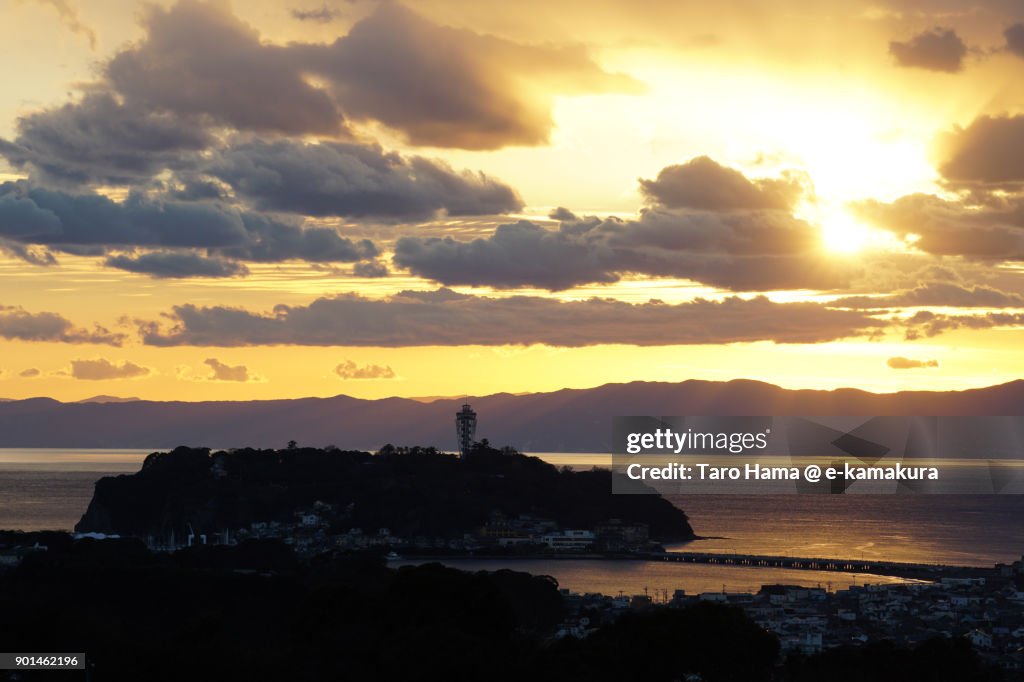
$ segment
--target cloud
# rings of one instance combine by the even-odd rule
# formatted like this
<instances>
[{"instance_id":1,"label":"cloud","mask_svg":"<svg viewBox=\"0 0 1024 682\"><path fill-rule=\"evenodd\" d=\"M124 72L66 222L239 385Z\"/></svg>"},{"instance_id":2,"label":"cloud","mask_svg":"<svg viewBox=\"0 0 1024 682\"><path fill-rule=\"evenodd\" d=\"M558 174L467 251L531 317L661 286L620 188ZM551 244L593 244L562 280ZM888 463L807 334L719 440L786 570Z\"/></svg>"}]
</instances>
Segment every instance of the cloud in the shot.
<instances>
[{"instance_id":1,"label":"cloud","mask_svg":"<svg viewBox=\"0 0 1024 682\"><path fill-rule=\"evenodd\" d=\"M581 46L525 45L463 29L441 26L394 2L382 3L372 14L353 26L349 34L328 45L292 45L288 52L308 70L328 80L341 107L352 119L378 121L404 134L410 144L471 149L494 149L510 145L536 145L546 143L554 125L551 113L555 93L565 95L614 92L638 93L643 86L627 75L605 72Z\"/></svg>"},{"instance_id":2,"label":"cloud","mask_svg":"<svg viewBox=\"0 0 1024 682\"><path fill-rule=\"evenodd\" d=\"M168 9L153 5L148 6L143 17L144 39L114 56L107 65L106 74L110 82L125 99L153 109L189 116L207 116L217 123L243 130L295 134L340 135L346 133L342 115L328 93L307 81L304 65L290 56L289 49L264 43L256 30L233 15L225 4L182 0Z\"/></svg>"},{"instance_id":3,"label":"cloud","mask_svg":"<svg viewBox=\"0 0 1024 682\"><path fill-rule=\"evenodd\" d=\"M299 9L295 8L290 10L292 17L300 21L308 21L316 23L329 23L340 16L340 12L329 7L325 3L318 8L306 9Z\"/></svg>"},{"instance_id":4,"label":"cloud","mask_svg":"<svg viewBox=\"0 0 1024 682\"><path fill-rule=\"evenodd\" d=\"M669 208L688 208L713 211L718 210L769 209L790 210L803 193L804 188L797 178L791 176L778 179L762 179L750 180L737 170L722 166L706 156L699 156L683 164L668 166L662 169L655 180L640 179L641 191L651 202Z\"/></svg>"},{"instance_id":5,"label":"cloud","mask_svg":"<svg viewBox=\"0 0 1024 682\"><path fill-rule=\"evenodd\" d=\"M638 220L584 218L562 222L556 231L528 221L500 225L491 236L464 242L450 238L401 237L395 244L394 263L417 275L448 285L472 285L504 288L533 287L559 291L587 283L614 283L625 273L685 278L736 291L808 288L827 289L845 286L852 274L849 267L824 261L820 251L820 233L816 228L781 211L758 211L700 212L647 209Z\"/></svg>"},{"instance_id":6,"label":"cloud","mask_svg":"<svg viewBox=\"0 0 1024 682\"><path fill-rule=\"evenodd\" d=\"M235 246L226 246L217 250L226 257L257 262L277 262L287 260L299 260L318 263L343 262L353 262L375 257L380 254L374 242L364 239L357 241L341 237L334 228L313 226L298 227L264 215L247 212L242 214L244 226L249 236L245 243Z\"/></svg>"},{"instance_id":7,"label":"cloud","mask_svg":"<svg viewBox=\"0 0 1024 682\"><path fill-rule=\"evenodd\" d=\"M153 252L135 256L121 255L108 257L105 261L106 266L137 273L146 274L156 278L180 278L199 277L218 278L244 276L248 274L248 268L237 262L215 257L206 257L192 252Z\"/></svg>"},{"instance_id":8,"label":"cloud","mask_svg":"<svg viewBox=\"0 0 1024 682\"><path fill-rule=\"evenodd\" d=\"M389 269L385 264L378 260L366 261L356 263L353 267L352 274L359 277L372 278L380 278L389 276Z\"/></svg>"},{"instance_id":9,"label":"cloud","mask_svg":"<svg viewBox=\"0 0 1024 682\"><path fill-rule=\"evenodd\" d=\"M246 243L248 235L239 209L220 204L201 204L155 201L140 194L132 194L122 203L97 194L73 194L9 182L0 184L0 235L24 242L42 244L99 244L149 246L212 247Z\"/></svg>"},{"instance_id":10,"label":"cloud","mask_svg":"<svg viewBox=\"0 0 1024 682\"><path fill-rule=\"evenodd\" d=\"M900 370L906 369L927 368L934 368L939 366L938 361L933 359L925 360L920 360L897 356L887 358L886 363L890 368Z\"/></svg>"},{"instance_id":11,"label":"cloud","mask_svg":"<svg viewBox=\"0 0 1024 682\"><path fill-rule=\"evenodd\" d=\"M1024 115L1011 116L981 116L975 119L965 128L956 127L953 131L940 137L938 145L940 156L938 168L945 180L954 185L968 186L975 185L1018 185L1024 181Z\"/></svg>"},{"instance_id":12,"label":"cloud","mask_svg":"<svg viewBox=\"0 0 1024 682\"><path fill-rule=\"evenodd\" d=\"M404 291L385 299L368 299L353 293L318 299L307 306L278 305L269 315L223 306L202 307L191 304L176 306L169 315L170 328L155 322L141 323L139 332L145 344L155 346L242 346L275 345L402 347L437 345L517 345L544 344L571 347L613 343L646 346L685 344L712 344L768 340L780 343L813 343L878 333L889 324L861 312L830 309L818 303L775 303L762 296L746 300L734 296L717 302L700 299L671 306L659 301L637 304L595 298L584 301L567 301L531 296L492 298L459 294L446 288L433 291Z\"/></svg>"},{"instance_id":13,"label":"cloud","mask_svg":"<svg viewBox=\"0 0 1024 682\"><path fill-rule=\"evenodd\" d=\"M1016 293L1006 292L984 285L971 286L947 282L928 282L913 289L882 296L857 296L842 298L830 302L830 306L864 309L876 309L898 307L935 306L948 307L1024 307L1024 296Z\"/></svg>"},{"instance_id":14,"label":"cloud","mask_svg":"<svg viewBox=\"0 0 1024 682\"><path fill-rule=\"evenodd\" d=\"M13 142L0 138L0 152L15 168L30 171L33 177L63 184L92 183L130 184L149 178L165 169L188 166L188 153L204 149L216 139L193 117L184 117L142 105L123 103L111 92L97 91L88 93L79 101L32 113L20 118L17 125L18 134Z\"/></svg>"},{"instance_id":15,"label":"cloud","mask_svg":"<svg viewBox=\"0 0 1024 682\"><path fill-rule=\"evenodd\" d=\"M1024 326L1024 313L1012 313L992 312L974 315L950 315L938 313L931 311L920 311L902 322L906 326L905 339L914 340L924 337L933 337L946 332L962 329L976 330L1003 327L1019 327Z\"/></svg>"},{"instance_id":16,"label":"cloud","mask_svg":"<svg viewBox=\"0 0 1024 682\"><path fill-rule=\"evenodd\" d=\"M104 83L124 104L127 112L179 116L211 129L219 127L274 134L351 138L347 119L381 123L401 133L411 144L472 149L494 149L510 145L534 145L546 143L553 127L554 96L614 92L639 93L643 86L631 77L603 70L582 46L526 45L469 30L441 26L396 3L384 3L331 44L294 42L283 46L264 41L257 30L232 14L226 3L183 0L170 7L147 6L142 16L143 38L117 52L103 68ZM315 10L292 9L292 16L300 20L327 22L336 16L326 5Z\"/></svg>"},{"instance_id":17,"label":"cloud","mask_svg":"<svg viewBox=\"0 0 1024 682\"><path fill-rule=\"evenodd\" d=\"M25 378L34 378L40 376L41 372L38 368L28 368L21 371L18 376Z\"/></svg>"},{"instance_id":18,"label":"cloud","mask_svg":"<svg viewBox=\"0 0 1024 682\"><path fill-rule=\"evenodd\" d=\"M353 262L378 256L376 246L367 240L355 241L340 237L334 228L307 227L218 202L187 202L153 199L141 193L130 193L124 201L118 202L97 194L72 194L8 182L0 184L0 238L25 243L51 245L62 249L72 246L206 248L225 258L262 262L275 262L296 259L318 262ZM156 267L152 259L137 267ZM132 266L132 262L114 261L114 265Z\"/></svg>"},{"instance_id":19,"label":"cloud","mask_svg":"<svg viewBox=\"0 0 1024 682\"><path fill-rule=\"evenodd\" d=\"M71 360L71 376L76 379L85 380L109 380L139 378L150 374L151 370L128 361L119 364L102 358L90 360Z\"/></svg>"},{"instance_id":20,"label":"cloud","mask_svg":"<svg viewBox=\"0 0 1024 682\"><path fill-rule=\"evenodd\" d=\"M579 220L578 216L570 210L564 207L558 207L549 212L548 217L553 220L561 222L574 222Z\"/></svg>"},{"instance_id":21,"label":"cloud","mask_svg":"<svg viewBox=\"0 0 1024 682\"><path fill-rule=\"evenodd\" d=\"M1005 29L1004 34L1006 45L1006 50L1019 57L1024 58L1024 23L1015 23Z\"/></svg>"},{"instance_id":22,"label":"cloud","mask_svg":"<svg viewBox=\"0 0 1024 682\"><path fill-rule=\"evenodd\" d=\"M57 12L61 22L73 33L85 37L89 43L90 49L95 50L97 43L97 37L94 30L80 19L77 9L70 0L33 0L37 3L53 7Z\"/></svg>"},{"instance_id":23,"label":"cloud","mask_svg":"<svg viewBox=\"0 0 1024 682\"><path fill-rule=\"evenodd\" d=\"M21 308L0 305L0 338L11 340L45 342L57 342L77 344L98 344L120 346L124 340L124 334L114 333L98 325L91 331L76 327L68 319L57 313L50 312L32 313Z\"/></svg>"},{"instance_id":24,"label":"cloud","mask_svg":"<svg viewBox=\"0 0 1024 682\"><path fill-rule=\"evenodd\" d=\"M439 238L402 237L396 242L394 260L396 265L410 270L413 274L448 285L492 286L498 288L539 287L554 290L564 290L580 284L596 282L611 283L620 278L605 261L600 244L584 235L562 231L550 231L528 220L515 223L500 225L491 236L462 243L450 237Z\"/></svg>"},{"instance_id":25,"label":"cloud","mask_svg":"<svg viewBox=\"0 0 1024 682\"><path fill-rule=\"evenodd\" d=\"M940 72L953 73L961 71L968 50L961 38L952 29L940 27L935 28L918 34L906 42L891 41L889 45L889 51L899 66L917 68Z\"/></svg>"},{"instance_id":26,"label":"cloud","mask_svg":"<svg viewBox=\"0 0 1024 682\"><path fill-rule=\"evenodd\" d=\"M525 128L538 145L551 129L552 93L615 91L640 87L628 77L603 72L580 47L524 46L467 31L440 27L404 8L389 2L332 44L295 43L276 45L263 41L256 30L231 14L226 3L183 0L168 8L149 6L143 11L143 38L120 49L100 70L101 80L81 86L81 99L21 116L13 139L0 139L0 155L38 185L82 192L82 186L122 185L145 191L151 201L166 199L221 206L236 201L265 209L309 215L420 221L440 215L490 215L520 210L522 201L512 187L486 174L457 170L438 160L385 153L378 145L352 142L343 114L350 98L361 119L374 120L374 111L394 127L435 146L497 147L522 143ZM279 135L322 138L321 145L282 140ZM446 45L423 42L441 38L465 42ZM22 251L16 255L28 261L33 254ZM371 34L384 31L380 44Z\"/></svg>"},{"instance_id":27,"label":"cloud","mask_svg":"<svg viewBox=\"0 0 1024 682\"><path fill-rule=\"evenodd\" d=\"M203 362L211 368L211 374L208 379L214 381L226 381L245 382L255 379L250 374L246 366L242 365L236 366L230 366L221 362L215 358L208 358Z\"/></svg>"},{"instance_id":28,"label":"cloud","mask_svg":"<svg viewBox=\"0 0 1024 682\"><path fill-rule=\"evenodd\" d=\"M0 253L2 253L30 264L44 267L57 264L57 260L54 254L44 247L29 246L11 241L6 239L0 238ZM0 206L1 211L4 206Z\"/></svg>"},{"instance_id":29,"label":"cloud","mask_svg":"<svg viewBox=\"0 0 1024 682\"><path fill-rule=\"evenodd\" d=\"M358 366L353 360L347 360L337 365L334 371L342 380L382 380L393 379L397 376L390 366L382 366L374 364L369 364L362 366Z\"/></svg>"},{"instance_id":30,"label":"cloud","mask_svg":"<svg viewBox=\"0 0 1024 682\"><path fill-rule=\"evenodd\" d=\"M203 170L231 187L258 209L293 212L313 216L382 217L401 219L427 219L441 213L457 216L506 213L522 208L522 201L512 188L481 173L456 172L442 162L418 157L404 158L375 146L339 143L306 144L282 140L271 142L256 140L224 149Z\"/></svg>"},{"instance_id":31,"label":"cloud","mask_svg":"<svg viewBox=\"0 0 1024 682\"><path fill-rule=\"evenodd\" d=\"M915 194L902 197L889 204L872 200L859 202L852 205L853 210L863 219L881 228L892 232L905 239L914 238L913 246L922 251L937 255L966 257L971 259L1009 261L1024 259L1024 203L1018 198L996 199L986 204L971 203L969 196L962 200L947 200L928 194Z\"/></svg>"}]
</instances>

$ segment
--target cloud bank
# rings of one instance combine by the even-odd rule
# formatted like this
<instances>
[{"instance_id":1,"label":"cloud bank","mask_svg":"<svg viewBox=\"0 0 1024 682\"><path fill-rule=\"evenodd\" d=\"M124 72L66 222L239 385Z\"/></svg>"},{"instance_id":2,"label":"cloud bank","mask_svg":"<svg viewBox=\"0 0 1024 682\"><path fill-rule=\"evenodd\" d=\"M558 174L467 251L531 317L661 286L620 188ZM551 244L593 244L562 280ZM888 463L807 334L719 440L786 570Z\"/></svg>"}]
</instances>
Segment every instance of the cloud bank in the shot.
<instances>
[{"instance_id":1,"label":"cloud bank","mask_svg":"<svg viewBox=\"0 0 1024 682\"><path fill-rule=\"evenodd\" d=\"M19 307L6 306L0 305L0 338L11 340L39 342L55 342L77 344L95 344L119 346L124 342L124 335L112 332L98 325L92 330L77 327L69 320L58 313L48 312L32 313Z\"/></svg>"},{"instance_id":2,"label":"cloud bank","mask_svg":"<svg viewBox=\"0 0 1024 682\"><path fill-rule=\"evenodd\" d=\"M352 360L346 360L335 367L335 372L342 380L370 380L393 379L397 376L394 371L390 366L385 366L373 364L369 364L361 366Z\"/></svg>"},{"instance_id":3,"label":"cloud bank","mask_svg":"<svg viewBox=\"0 0 1024 682\"><path fill-rule=\"evenodd\" d=\"M72 360L70 374L73 378L83 380L111 380L137 378L149 375L151 370L128 361L119 364L102 358L88 360Z\"/></svg>"},{"instance_id":4,"label":"cloud bank","mask_svg":"<svg viewBox=\"0 0 1024 682\"><path fill-rule=\"evenodd\" d=\"M344 346L517 345L543 344L568 347L608 344L648 346L684 344L712 344L769 340L779 343L814 343L878 333L889 324L857 311L831 309L816 303L775 303L762 296L747 300L733 297L716 302L703 299L672 305L656 301L638 304L595 298L584 301L566 301L530 296L492 298L459 294L446 288L433 291L405 291L385 299L368 299L353 293L318 299L307 306L277 306L270 314L223 306L177 305L170 314L170 326L155 322L142 323L139 330L144 344L156 346L244 346L273 345Z\"/></svg>"}]
</instances>

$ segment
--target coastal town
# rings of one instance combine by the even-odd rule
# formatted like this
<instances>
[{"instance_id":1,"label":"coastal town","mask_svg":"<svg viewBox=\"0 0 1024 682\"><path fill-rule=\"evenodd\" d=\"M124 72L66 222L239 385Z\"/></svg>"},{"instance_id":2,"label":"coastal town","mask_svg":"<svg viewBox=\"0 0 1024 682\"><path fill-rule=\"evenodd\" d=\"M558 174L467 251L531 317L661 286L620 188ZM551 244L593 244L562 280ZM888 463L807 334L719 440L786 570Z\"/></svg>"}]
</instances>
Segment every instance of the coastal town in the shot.
<instances>
[{"instance_id":1,"label":"coastal town","mask_svg":"<svg viewBox=\"0 0 1024 682\"><path fill-rule=\"evenodd\" d=\"M554 637L582 637L627 612L655 608L684 608L705 601L738 607L765 630L778 636L783 655L808 655L839 647L856 647L883 639L909 648L935 637L966 638L983 659L1009 670L1024 671L1024 555L1020 560L986 569L933 566L934 579L918 579L900 583L868 583L839 590L781 584L765 585L756 593L710 592L689 595L685 590L629 595L583 594L561 589L569 613ZM564 529L547 519L528 517L508 518L497 512L476 533L457 538L433 537L402 538L383 528L369 533L357 528L334 536L328 533L323 507L302 512L293 524L256 524L238 537L281 538L302 554L310 554L333 547L343 551L386 551L391 558L414 557L420 561L450 557L509 557L509 567L514 570L516 557L542 557L550 559L598 558L607 560L672 558L673 552L658 553L645 524L612 519L591 529Z\"/></svg>"},{"instance_id":2,"label":"coastal town","mask_svg":"<svg viewBox=\"0 0 1024 682\"><path fill-rule=\"evenodd\" d=\"M934 638L966 639L984 662L1024 674L1024 557L1016 561L987 568L936 567L936 579L857 585L838 590L782 584L763 585L757 593L709 592L690 594L683 589L627 594L578 593L561 587L565 617L550 637L583 639L601 627L614 623L625 614L661 609L683 609L707 602L739 608L758 626L778 637L782 659L795 655L806 656L837 648L855 648L883 640L908 649ZM528 549L554 561L587 558L654 560L652 553L636 551L649 545L645 527L613 520L590 531L557 528L548 520L523 518L505 519L497 515L476 535L459 540L439 538L401 538L382 528L372 533L356 529L330 536L324 523L326 508L306 510L293 524L257 523L243 533L185 539L186 543L235 545L247 541L280 541L308 560L325 552L399 559L398 551L415 553L406 558L419 564L454 557L492 556L502 547L521 552L508 554L508 567L515 570L515 559ZM14 567L29 554L46 550L46 546L17 544L10 537L0 549L0 572ZM95 539L81 533L79 540Z\"/></svg>"},{"instance_id":3,"label":"coastal town","mask_svg":"<svg viewBox=\"0 0 1024 682\"><path fill-rule=\"evenodd\" d=\"M630 611L658 608L686 608L702 602L725 604L742 609L755 623L778 637L783 655L812 655L832 648L861 646L886 639L901 647L912 647L933 638L966 638L983 660L1009 671L1024 671L1024 557L1011 564L999 564L978 577L944 577L936 581L857 585L841 590L778 584L764 586L756 593L709 592L691 595L680 589L673 593L629 595L580 594L562 590L570 615L560 627L557 636L585 637L590 631Z\"/></svg>"}]
</instances>

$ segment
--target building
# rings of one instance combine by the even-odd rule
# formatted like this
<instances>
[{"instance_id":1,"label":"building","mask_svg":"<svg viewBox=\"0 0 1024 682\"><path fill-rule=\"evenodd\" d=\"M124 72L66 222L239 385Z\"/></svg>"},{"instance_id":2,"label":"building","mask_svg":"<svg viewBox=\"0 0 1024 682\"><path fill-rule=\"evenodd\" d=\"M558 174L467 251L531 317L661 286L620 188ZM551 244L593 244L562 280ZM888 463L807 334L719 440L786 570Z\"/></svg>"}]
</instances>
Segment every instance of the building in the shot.
<instances>
[{"instance_id":1,"label":"building","mask_svg":"<svg viewBox=\"0 0 1024 682\"><path fill-rule=\"evenodd\" d=\"M551 549L558 551L581 551L592 547L595 541L595 537L593 531L567 529L560 532L544 534L541 538L541 542Z\"/></svg>"},{"instance_id":2,"label":"building","mask_svg":"<svg viewBox=\"0 0 1024 682\"><path fill-rule=\"evenodd\" d=\"M644 523L630 523L624 522L620 519L612 519L602 523L597 524L594 530L597 547L603 551L619 552L624 551L634 551L645 549L649 542L649 525Z\"/></svg>"},{"instance_id":3,"label":"building","mask_svg":"<svg viewBox=\"0 0 1024 682\"><path fill-rule=\"evenodd\" d=\"M462 405L461 411L457 412L455 422L460 454L464 458L469 451L474 442L477 421L476 416L476 412L472 410L471 405L467 403Z\"/></svg>"}]
</instances>

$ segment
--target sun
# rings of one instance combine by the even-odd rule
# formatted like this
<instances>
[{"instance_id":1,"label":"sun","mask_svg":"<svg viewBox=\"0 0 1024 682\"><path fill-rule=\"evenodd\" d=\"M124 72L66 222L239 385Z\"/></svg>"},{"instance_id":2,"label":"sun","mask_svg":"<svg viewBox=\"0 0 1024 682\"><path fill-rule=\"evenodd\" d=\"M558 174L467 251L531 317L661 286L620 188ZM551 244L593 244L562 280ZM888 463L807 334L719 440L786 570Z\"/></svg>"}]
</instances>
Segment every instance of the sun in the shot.
<instances>
[{"instance_id":1,"label":"sun","mask_svg":"<svg viewBox=\"0 0 1024 682\"><path fill-rule=\"evenodd\" d=\"M875 235L873 230L855 219L844 211L837 211L826 214L820 223L822 242L825 249L831 252L842 254L853 254L861 252L871 244Z\"/></svg>"},{"instance_id":2,"label":"sun","mask_svg":"<svg viewBox=\"0 0 1024 682\"><path fill-rule=\"evenodd\" d=\"M838 256L848 256L862 253L867 250L878 251L903 251L907 247L894 234L868 225L849 212L848 208L841 204L831 203L822 204L804 203L795 211L795 215L818 229L821 249L825 252Z\"/></svg>"}]
</instances>

